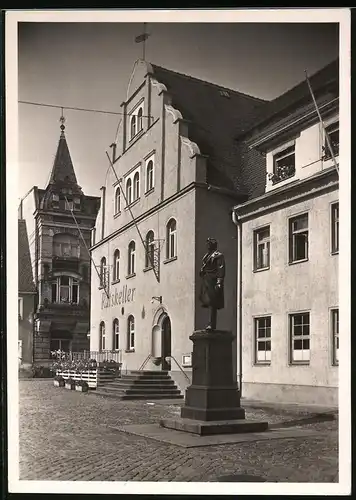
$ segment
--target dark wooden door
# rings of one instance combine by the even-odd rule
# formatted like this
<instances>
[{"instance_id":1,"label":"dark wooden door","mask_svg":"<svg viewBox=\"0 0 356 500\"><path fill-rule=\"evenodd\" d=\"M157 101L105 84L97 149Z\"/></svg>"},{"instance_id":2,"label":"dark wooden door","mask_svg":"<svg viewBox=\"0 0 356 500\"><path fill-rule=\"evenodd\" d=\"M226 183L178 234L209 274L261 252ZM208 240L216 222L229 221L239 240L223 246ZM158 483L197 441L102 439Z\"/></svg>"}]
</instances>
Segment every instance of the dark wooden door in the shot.
<instances>
[{"instance_id":1,"label":"dark wooden door","mask_svg":"<svg viewBox=\"0 0 356 500\"><path fill-rule=\"evenodd\" d=\"M162 350L162 362L161 364L162 370L170 370L171 368L171 363L169 360L168 362L164 359L168 356L171 356L171 325L170 318L167 316L164 320L162 326L162 344L161 342Z\"/></svg>"}]
</instances>

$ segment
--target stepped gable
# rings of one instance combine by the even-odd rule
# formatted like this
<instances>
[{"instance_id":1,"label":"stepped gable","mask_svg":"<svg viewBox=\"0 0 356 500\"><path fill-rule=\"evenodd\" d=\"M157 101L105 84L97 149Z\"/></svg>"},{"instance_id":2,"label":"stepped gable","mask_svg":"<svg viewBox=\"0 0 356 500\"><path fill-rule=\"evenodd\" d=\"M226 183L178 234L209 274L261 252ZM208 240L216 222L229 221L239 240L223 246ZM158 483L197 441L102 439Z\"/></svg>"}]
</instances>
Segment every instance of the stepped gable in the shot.
<instances>
[{"instance_id":1,"label":"stepped gable","mask_svg":"<svg viewBox=\"0 0 356 500\"><path fill-rule=\"evenodd\" d=\"M30 255L29 242L26 225L26 221L21 218L18 222L18 287L19 293L24 292L35 292L35 287L33 278L31 262Z\"/></svg>"},{"instance_id":2,"label":"stepped gable","mask_svg":"<svg viewBox=\"0 0 356 500\"><path fill-rule=\"evenodd\" d=\"M153 71L153 77L166 86L168 94L172 97L172 106L180 111L184 120L188 120L188 138L198 145L202 154L208 156L207 164L208 168L207 183L234 191L238 194L245 194L248 190L245 184L249 182L249 178L243 179L241 173L242 152L235 138L237 134L243 130L260 108L266 105L266 101L229 89L151 64Z\"/></svg>"}]
</instances>

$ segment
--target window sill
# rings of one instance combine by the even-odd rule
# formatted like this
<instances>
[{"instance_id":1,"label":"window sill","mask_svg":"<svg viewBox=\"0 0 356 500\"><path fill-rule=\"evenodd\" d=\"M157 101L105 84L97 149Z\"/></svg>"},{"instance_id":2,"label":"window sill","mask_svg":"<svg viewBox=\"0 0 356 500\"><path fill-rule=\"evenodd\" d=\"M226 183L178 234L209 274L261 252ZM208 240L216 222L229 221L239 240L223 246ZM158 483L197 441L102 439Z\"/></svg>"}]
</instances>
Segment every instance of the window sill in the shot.
<instances>
[{"instance_id":1,"label":"window sill","mask_svg":"<svg viewBox=\"0 0 356 500\"><path fill-rule=\"evenodd\" d=\"M173 261L177 260L177 256L176 256L169 258L163 261L163 264L167 264Z\"/></svg>"},{"instance_id":2,"label":"window sill","mask_svg":"<svg viewBox=\"0 0 356 500\"><path fill-rule=\"evenodd\" d=\"M130 204L126 206L124 210L129 210L129 209L140 201L140 197L136 199L130 203Z\"/></svg>"},{"instance_id":3,"label":"window sill","mask_svg":"<svg viewBox=\"0 0 356 500\"><path fill-rule=\"evenodd\" d=\"M269 361L256 361L254 364L254 366L270 366L271 364L271 362Z\"/></svg>"},{"instance_id":4,"label":"window sill","mask_svg":"<svg viewBox=\"0 0 356 500\"><path fill-rule=\"evenodd\" d=\"M114 285L120 283L120 279L119 279L112 281L112 283L110 284Z\"/></svg>"},{"instance_id":5,"label":"window sill","mask_svg":"<svg viewBox=\"0 0 356 500\"><path fill-rule=\"evenodd\" d=\"M153 191L154 193L154 187L152 187L152 188L145 192L145 196L147 196L151 194Z\"/></svg>"},{"instance_id":6,"label":"window sill","mask_svg":"<svg viewBox=\"0 0 356 500\"><path fill-rule=\"evenodd\" d=\"M145 267L143 270L143 272L147 272L153 269L153 267L151 266L147 266L149 267Z\"/></svg>"},{"instance_id":7,"label":"window sill","mask_svg":"<svg viewBox=\"0 0 356 500\"><path fill-rule=\"evenodd\" d=\"M144 130L142 127L141 130L138 131L134 136L129 139L129 145L131 146L137 139L143 135L145 131Z\"/></svg>"},{"instance_id":8,"label":"window sill","mask_svg":"<svg viewBox=\"0 0 356 500\"><path fill-rule=\"evenodd\" d=\"M292 265L301 263L306 262L310 259L308 258L303 259L294 261L291 261L287 264Z\"/></svg>"},{"instance_id":9,"label":"window sill","mask_svg":"<svg viewBox=\"0 0 356 500\"><path fill-rule=\"evenodd\" d=\"M337 255L339 254L339 250L334 250L336 251L332 251L331 254L332 256Z\"/></svg>"},{"instance_id":10,"label":"window sill","mask_svg":"<svg viewBox=\"0 0 356 500\"><path fill-rule=\"evenodd\" d=\"M133 273L128 275L127 274L126 279L128 279L132 278L136 276L136 273Z\"/></svg>"},{"instance_id":11,"label":"window sill","mask_svg":"<svg viewBox=\"0 0 356 500\"><path fill-rule=\"evenodd\" d=\"M333 361L332 366L337 368L339 365L339 363L338 362L334 362Z\"/></svg>"},{"instance_id":12,"label":"window sill","mask_svg":"<svg viewBox=\"0 0 356 500\"><path fill-rule=\"evenodd\" d=\"M270 269L270 266L266 267L253 269L253 272L256 273L266 271Z\"/></svg>"},{"instance_id":13,"label":"window sill","mask_svg":"<svg viewBox=\"0 0 356 500\"><path fill-rule=\"evenodd\" d=\"M296 366L303 365L305 366L310 365L310 361L291 361L289 364L289 366Z\"/></svg>"},{"instance_id":14,"label":"window sill","mask_svg":"<svg viewBox=\"0 0 356 500\"><path fill-rule=\"evenodd\" d=\"M114 219L119 217L121 215L121 211L114 214Z\"/></svg>"},{"instance_id":15,"label":"window sill","mask_svg":"<svg viewBox=\"0 0 356 500\"><path fill-rule=\"evenodd\" d=\"M127 349L126 348L125 353L131 353L135 352L135 349Z\"/></svg>"}]
</instances>

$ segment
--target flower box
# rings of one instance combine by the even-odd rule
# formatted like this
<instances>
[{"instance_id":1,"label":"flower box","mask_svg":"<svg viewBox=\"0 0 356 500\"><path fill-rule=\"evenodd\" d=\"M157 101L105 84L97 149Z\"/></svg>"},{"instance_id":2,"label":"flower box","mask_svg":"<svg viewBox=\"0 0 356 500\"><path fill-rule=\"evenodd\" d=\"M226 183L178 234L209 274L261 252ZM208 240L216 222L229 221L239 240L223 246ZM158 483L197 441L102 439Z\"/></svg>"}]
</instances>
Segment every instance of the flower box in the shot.
<instances>
[{"instance_id":1,"label":"flower box","mask_svg":"<svg viewBox=\"0 0 356 500\"><path fill-rule=\"evenodd\" d=\"M65 385L65 381L63 380L54 380L54 386L57 387L64 387Z\"/></svg>"},{"instance_id":2,"label":"flower box","mask_svg":"<svg viewBox=\"0 0 356 500\"><path fill-rule=\"evenodd\" d=\"M76 391L83 392L88 392L88 386L84 386L76 385L75 388Z\"/></svg>"}]
</instances>

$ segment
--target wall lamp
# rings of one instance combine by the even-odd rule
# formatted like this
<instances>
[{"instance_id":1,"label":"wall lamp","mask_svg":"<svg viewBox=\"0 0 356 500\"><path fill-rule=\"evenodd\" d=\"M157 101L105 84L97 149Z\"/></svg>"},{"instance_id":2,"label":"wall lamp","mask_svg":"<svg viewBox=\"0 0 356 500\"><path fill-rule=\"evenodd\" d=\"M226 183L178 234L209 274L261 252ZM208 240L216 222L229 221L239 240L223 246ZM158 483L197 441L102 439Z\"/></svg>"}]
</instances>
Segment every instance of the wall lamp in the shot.
<instances>
[{"instance_id":1,"label":"wall lamp","mask_svg":"<svg viewBox=\"0 0 356 500\"><path fill-rule=\"evenodd\" d=\"M162 296L153 296L151 300L151 303L154 303L155 299L157 301L161 304L162 304Z\"/></svg>"}]
</instances>

